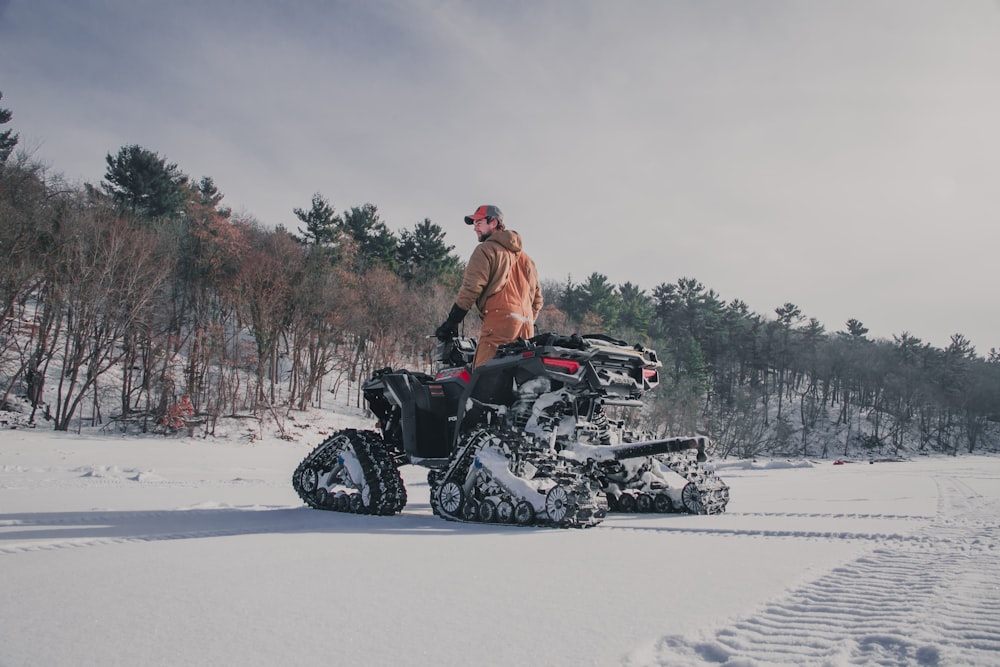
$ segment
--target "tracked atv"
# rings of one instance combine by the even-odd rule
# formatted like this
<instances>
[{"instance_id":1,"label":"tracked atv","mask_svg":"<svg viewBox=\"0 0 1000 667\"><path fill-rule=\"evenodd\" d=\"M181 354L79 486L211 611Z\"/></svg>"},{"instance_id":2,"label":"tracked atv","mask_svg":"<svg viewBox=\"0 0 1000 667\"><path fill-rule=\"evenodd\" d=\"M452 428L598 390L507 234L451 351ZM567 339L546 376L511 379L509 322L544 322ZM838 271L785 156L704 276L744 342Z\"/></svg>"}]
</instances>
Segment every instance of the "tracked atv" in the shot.
<instances>
[{"instance_id":1,"label":"tracked atv","mask_svg":"<svg viewBox=\"0 0 1000 667\"><path fill-rule=\"evenodd\" d=\"M728 486L704 466L706 437L641 438L625 430L623 421L609 419L608 407L642 408L641 395L658 384L660 363L654 351L600 335L576 336L543 335L501 346L495 359L469 371L476 344L471 339L457 339L439 345L439 361L446 367L436 375L387 368L377 372L362 386L366 403L378 419L379 431L344 430L328 438L304 459L293 473L293 487L307 504L318 509L385 515L397 514L406 504L406 492L397 466L404 464L427 466L433 513L452 521L583 527L599 524L608 511L722 513L728 501Z\"/></svg>"}]
</instances>

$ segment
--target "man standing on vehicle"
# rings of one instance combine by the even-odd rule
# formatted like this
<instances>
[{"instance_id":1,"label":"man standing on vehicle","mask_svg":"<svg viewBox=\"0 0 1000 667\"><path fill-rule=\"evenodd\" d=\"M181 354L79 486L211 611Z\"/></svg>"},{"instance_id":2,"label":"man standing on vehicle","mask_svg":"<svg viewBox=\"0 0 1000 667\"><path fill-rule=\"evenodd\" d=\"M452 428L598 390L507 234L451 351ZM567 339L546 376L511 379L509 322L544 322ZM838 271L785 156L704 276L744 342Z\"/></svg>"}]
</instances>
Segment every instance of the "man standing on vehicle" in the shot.
<instances>
[{"instance_id":1,"label":"man standing on vehicle","mask_svg":"<svg viewBox=\"0 0 1000 667\"><path fill-rule=\"evenodd\" d=\"M480 242L470 257L464 273L462 285L446 321L436 330L435 335L443 341L458 337L458 327L471 307L476 306L483 319L473 367L478 366L493 358L500 345L520 339L526 339L534 336L534 323L544 302L535 264L523 249L520 234L504 227L502 211L494 205L482 205L472 214L465 217L466 224L472 225Z\"/></svg>"}]
</instances>

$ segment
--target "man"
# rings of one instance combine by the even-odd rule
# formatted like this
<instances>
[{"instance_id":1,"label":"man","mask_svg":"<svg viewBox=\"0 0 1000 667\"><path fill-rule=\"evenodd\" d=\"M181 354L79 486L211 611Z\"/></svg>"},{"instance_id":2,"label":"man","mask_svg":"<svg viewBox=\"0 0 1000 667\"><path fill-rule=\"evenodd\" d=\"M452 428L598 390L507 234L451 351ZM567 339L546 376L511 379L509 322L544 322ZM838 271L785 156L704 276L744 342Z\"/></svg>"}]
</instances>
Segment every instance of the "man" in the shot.
<instances>
[{"instance_id":1,"label":"man","mask_svg":"<svg viewBox=\"0 0 1000 667\"><path fill-rule=\"evenodd\" d=\"M441 341L457 337L459 324L474 304L478 308L483 320L473 367L477 367L493 358L501 344L532 337L534 333L534 322L542 307L543 299L535 264L523 250L521 237L517 232L505 229L502 211L494 205L482 205L472 214L465 217L466 224L472 225L480 242L470 257L463 276L463 282L447 320L434 333Z\"/></svg>"}]
</instances>

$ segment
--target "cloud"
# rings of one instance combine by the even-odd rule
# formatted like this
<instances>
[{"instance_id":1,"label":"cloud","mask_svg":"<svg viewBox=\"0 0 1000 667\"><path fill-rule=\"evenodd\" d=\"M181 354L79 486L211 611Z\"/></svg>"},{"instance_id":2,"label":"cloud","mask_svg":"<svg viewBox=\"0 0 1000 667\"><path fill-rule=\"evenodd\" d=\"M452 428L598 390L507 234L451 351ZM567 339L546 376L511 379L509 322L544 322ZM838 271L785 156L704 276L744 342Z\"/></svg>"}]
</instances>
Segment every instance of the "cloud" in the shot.
<instances>
[{"instance_id":1,"label":"cloud","mask_svg":"<svg viewBox=\"0 0 1000 667\"><path fill-rule=\"evenodd\" d=\"M855 316L881 337L907 330L941 347L958 330L984 350L999 344L1000 316L982 307L995 285L991 268L998 239L993 179L1000 166L1000 15L990 2L629 2L468 3L455 1L167 3L101 1L13 0L0 6L0 60L13 65L0 84L23 140L41 139L40 153L73 176L99 181L105 154L133 142L166 156L194 176L212 175L231 205L272 224L295 225L293 211L321 191L338 209L374 202L391 228L407 228L429 216L463 255L476 243L460 217L482 202L499 203L547 278L581 280L594 271L647 288L692 275L728 299L741 298L763 315L789 300L834 330Z\"/></svg>"}]
</instances>

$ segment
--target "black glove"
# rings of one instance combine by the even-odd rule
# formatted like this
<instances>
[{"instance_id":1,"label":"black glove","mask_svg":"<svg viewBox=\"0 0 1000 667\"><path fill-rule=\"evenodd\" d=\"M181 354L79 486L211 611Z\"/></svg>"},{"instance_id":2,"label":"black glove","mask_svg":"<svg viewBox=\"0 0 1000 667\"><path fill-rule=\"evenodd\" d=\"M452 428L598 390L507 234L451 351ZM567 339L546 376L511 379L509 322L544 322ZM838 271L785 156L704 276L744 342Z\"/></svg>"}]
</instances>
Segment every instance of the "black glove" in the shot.
<instances>
[{"instance_id":1,"label":"black glove","mask_svg":"<svg viewBox=\"0 0 1000 667\"><path fill-rule=\"evenodd\" d=\"M435 332L435 336L442 342L454 339L458 337L458 326L463 320L468 311L461 308L456 304L453 305L446 321L439 326Z\"/></svg>"}]
</instances>

